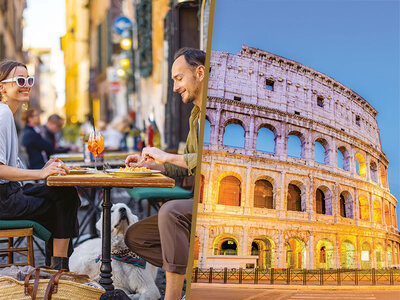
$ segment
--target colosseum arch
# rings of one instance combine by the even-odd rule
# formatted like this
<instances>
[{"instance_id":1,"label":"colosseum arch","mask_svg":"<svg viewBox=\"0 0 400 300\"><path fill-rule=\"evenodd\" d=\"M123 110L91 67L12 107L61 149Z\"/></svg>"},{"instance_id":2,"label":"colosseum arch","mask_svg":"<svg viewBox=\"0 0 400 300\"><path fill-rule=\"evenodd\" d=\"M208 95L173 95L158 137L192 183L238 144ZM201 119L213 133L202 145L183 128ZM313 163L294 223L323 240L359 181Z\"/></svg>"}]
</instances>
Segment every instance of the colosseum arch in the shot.
<instances>
[{"instance_id":1,"label":"colosseum arch","mask_svg":"<svg viewBox=\"0 0 400 300\"><path fill-rule=\"evenodd\" d=\"M302 269L306 267L306 245L304 241L300 238L298 237L292 237L287 240L286 245L286 262L287 268L300 269Z\"/></svg>"},{"instance_id":2,"label":"colosseum arch","mask_svg":"<svg viewBox=\"0 0 400 300\"><path fill-rule=\"evenodd\" d=\"M329 239L324 238L318 241L316 246L315 257L315 265L317 269L323 268L324 269L332 269L334 266L334 247L332 243Z\"/></svg>"},{"instance_id":3,"label":"colosseum arch","mask_svg":"<svg viewBox=\"0 0 400 300\"><path fill-rule=\"evenodd\" d=\"M345 240L341 245L340 251L341 263L341 268L344 269L354 269L355 267L355 248L352 242L348 240Z\"/></svg>"},{"instance_id":4,"label":"colosseum arch","mask_svg":"<svg viewBox=\"0 0 400 300\"><path fill-rule=\"evenodd\" d=\"M305 139L305 135L299 131L295 130L294 131L290 131L287 136L287 152L288 156L289 156L297 158L301 158L305 159L306 152L305 147L306 142Z\"/></svg>"},{"instance_id":5,"label":"colosseum arch","mask_svg":"<svg viewBox=\"0 0 400 300\"><path fill-rule=\"evenodd\" d=\"M204 129L204 134L203 141L204 145L209 145L211 140L211 123L208 117L206 116L205 120Z\"/></svg>"},{"instance_id":6,"label":"colosseum arch","mask_svg":"<svg viewBox=\"0 0 400 300\"><path fill-rule=\"evenodd\" d=\"M382 224L382 214L381 203L380 201L376 199L373 203L373 208L374 220L375 224Z\"/></svg>"},{"instance_id":7,"label":"colosseum arch","mask_svg":"<svg viewBox=\"0 0 400 300\"><path fill-rule=\"evenodd\" d=\"M389 187L388 184L387 171L387 167L385 165L381 164L380 171L381 183L382 187L387 188Z\"/></svg>"},{"instance_id":8,"label":"colosseum arch","mask_svg":"<svg viewBox=\"0 0 400 300\"><path fill-rule=\"evenodd\" d=\"M314 161L321 164L330 165L330 150L329 143L324 138L320 137L318 137L314 142L314 148L313 146L314 152ZM320 150L317 149L320 148Z\"/></svg>"},{"instance_id":9,"label":"colosseum arch","mask_svg":"<svg viewBox=\"0 0 400 300\"><path fill-rule=\"evenodd\" d=\"M199 237L196 236L195 238L194 245L193 263L193 267L195 268L199 265L198 264L200 249L200 242Z\"/></svg>"},{"instance_id":10,"label":"colosseum arch","mask_svg":"<svg viewBox=\"0 0 400 300\"><path fill-rule=\"evenodd\" d=\"M391 217L389 207L389 205L387 201L385 201L384 207L385 221L385 225L390 226L391 224Z\"/></svg>"},{"instance_id":11,"label":"colosseum arch","mask_svg":"<svg viewBox=\"0 0 400 300\"><path fill-rule=\"evenodd\" d=\"M370 206L368 198L364 195L360 195L359 198L359 217L361 220L368 221L370 220Z\"/></svg>"},{"instance_id":12,"label":"colosseum arch","mask_svg":"<svg viewBox=\"0 0 400 300\"><path fill-rule=\"evenodd\" d=\"M391 245L388 244L386 247L387 259L387 266L388 268L392 268L393 266L393 256L392 249Z\"/></svg>"},{"instance_id":13,"label":"colosseum arch","mask_svg":"<svg viewBox=\"0 0 400 300\"><path fill-rule=\"evenodd\" d=\"M332 215L333 215L333 208L332 193L330 189L324 185L320 185L315 191L315 203L314 201L315 212L319 214Z\"/></svg>"},{"instance_id":14,"label":"colosseum arch","mask_svg":"<svg viewBox=\"0 0 400 300\"><path fill-rule=\"evenodd\" d=\"M228 175L219 178L218 183L218 204L236 206L241 206L241 195L242 191L240 175L235 174Z\"/></svg>"},{"instance_id":15,"label":"colosseum arch","mask_svg":"<svg viewBox=\"0 0 400 300\"><path fill-rule=\"evenodd\" d=\"M274 242L270 237L264 236L257 236L252 240L249 253L251 253L251 255L256 255L259 257L257 261L258 261L258 266L261 270L262 269L272 268L276 266L275 259L275 248L276 246Z\"/></svg>"},{"instance_id":16,"label":"colosseum arch","mask_svg":"<svg viewBox=\"0 0 400 300\"><path fill-rule=\"evenodd\" d=\"M304 184L299 181L295 180L293 180L289 182L287 189L286 206L288 211L302 211L302 212L306 211L306 188Z\"/></svg>"},{"instance_id":17,"label":"colosseum arch","mask_svg":"<svg viewBox=\"0 0 400 300\"><path fill-rule=\"evenodd\" d=\"M254 186L254 197L253 206L258 208L262 208L275 209L276 207L276 200L274 196L275 195L274 188L274 182L272 178L264 176L262 176L255 181Z\"/></svg>"},{"instance_id":18,"label":"colosseum arch","mask_svg":"<svg viewBox=\"0 0 400 300\"><path fill-rule=\"evenodd\" d=\"M275 127L269 124L261 124L257 130L256 149L256 151L264 152L272 154L277 154L277 142L276 144L278 133L277 135L277 131Z\"/></svg>"},{"instance_id":19,"label":"colosseum arch","mask_svg":"<svg viewBox=\"0 0 400 300\"><path fill-rule=\"evenodd\" d=\"M378 183L378 166L376 161L375 160L371 160L370 163L370 176L372 181L376 183Z\"/></svg>"},{"instance_id":20,"label":"colosseum arch","mask_svg":"<svg viewBox=\"0 0 400 300\"><path fill-rule=\"evenodd\" d=\"M214 239L213 246L213 255L238 255L239 251L239 244L238 240L234 235L226 233L224 233L219 235Z\"/></svg>"},{"instance_id":21,"label":"colosseum arch","mask_svg":"<svg viewBox=\"0 0 400 300\"><path fill-rule=\"evenodd\" d=\"M246 139L244 126L243 122L237 119L230 119L224 123L223 131L222 146L238 148L242 148L242 150L245 146L245 139Z\"/></svg>"},{"instance_id":22,"label":"colosseum arch","mask_svg":"<svg viewBox=\"0 0 400 300\"><path fill-rule=\"evenodd\" d=\"M398 245L399 244L395 243L393 249L393 263L396 267L399 263L398 250Z\"/></svg>"},{"instance_id":23,"label":"colosseum arch","mask_svg":"<svg viewBox=\"0 0 400 300\"><path fill-rule=\"evenodd\" d=\"M362 243L361 248L361 269L370 269L371 267L371 247L369 242L366 241Z\"/></svg>"},{"instance_id":24,"label":"colosseum arch","mask_svg":"<svg viewBox=\"0 0 400 300\"><path fill-rule=\"evenodd\" d=\"M339 212L340 216L347 218L354 218L354 212L353 214L354 208L353 210L354 206L353 204L352 195L347 191L343 191L340 193L339 200Z\"/></svg>"},{"instance_id":25,"label":"colosseum arch","mask_svg":"<svg viewBox=\"0 0 400 300\"><path fill-rule=\"evenodd\" d=\"M376 263L376 267L377 269L381 269L385 268L385 264L384 253L382 245L380 243L376 243L378 244L375 244L375 249Z\"/></svg>"},{"instance_id":26,"label":"colosseum arch","mask_svg":"<svg viewBox=\"0 0 400 300\"><path fill-rule=\"evenodd\" d=\"M337 148L337 160L338 164L337 167L344 170L349 172L351 171L350 158L350 154L349 152L345 146L341 146Z\"/></svg>"},{"instance_id":27,"label":"colosseum arch","mask_svg":"<svg viewBox=\"0 0 400 300\"><path fill-rule=\"evenodd\" d=\"M199 199L198 201L199 203L203 203L204 202L204 198L205 182L205 177L203 173L201 173L200 176L200 184L199 195Z\"/></svg>"},{"instance_id":28,"label":"colosseum arch","mask_svg":"<svg viewBox=\"0 0 400 300\"><path fill-rule=\"evenodd\" d=\"M358 175L362 177L366 177L367 175L367 168L366 159L364 155L362 153L358 152L357 152L355 156L355 163L357 176Z\"/></svg>"}]
</instances>

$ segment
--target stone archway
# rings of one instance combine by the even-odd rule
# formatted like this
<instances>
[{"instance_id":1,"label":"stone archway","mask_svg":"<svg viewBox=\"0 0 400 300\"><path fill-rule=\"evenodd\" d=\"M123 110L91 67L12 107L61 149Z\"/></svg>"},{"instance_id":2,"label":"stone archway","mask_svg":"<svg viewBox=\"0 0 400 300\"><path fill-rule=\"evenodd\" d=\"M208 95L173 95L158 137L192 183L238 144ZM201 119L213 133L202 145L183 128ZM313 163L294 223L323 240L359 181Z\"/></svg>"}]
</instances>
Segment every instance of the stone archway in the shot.
<instances>
[{"instance_id":1,"label":"stone archway","mask_svg":"<svg viewBox=\"0 0 400 300\"><path fill-rule=\"evenodd\" d=\"M213 254L216 255L238 255L238 242L236 238L231 235L227 234L224 234L219 236L214 240L213 249Z\"/></svg>"},{"instance_id":2,"label":"stone archway","mask_svg":"<svg viewBox=\"0 0 400 300\"><path fill-rule=\"evenodd\" d=\"M344 269L354 269L355 267L355 248L353 244L349 241L347 240L342 243L340 251L341 259L341 268Z\"/></svg>"},{"instance_id":3,"label":"stone archway","mask_svg":"<svg viewBox=\"0 0 400 300\"><path fill-rule=\"evenodd\" d=\"M300 269L302 269L306 267L306 249L305 244L303 240L297 237L294 237L289 239L286 244L286 260L287 268Z\"/></svg>"},{"instance_id":4,"label":"stone archway","mask_svg":"<svg viewBox=\"0 0 400 300\"><path fill-rule=\"evenodd\" d=\"M275 263L275 247L274 243L270 238L266 237L258 237L260 238L256 238L252 241L251 248L251 255L255 255L259 256L258 261L257 259L257 264L260 269L266 269L274 267Z\"/></svg>"},{"instance_id":5,"label":"stone archway","mask_svg":"<svg viewBox=\"0 0 400 300\"><path fill-rule=\"evenodd\" d=\"M317 268L330 269L334 268L334 256L333 258L334 248L332 242L327 239L322 239L318 241L316 248L316 252L315 258L316 262L315 264Z\"/></svg>"},{"instance_id":6,"label":"stone archway","mask_svg":"<svg viewBox=\"0 0 400 300\"><path fill-rule=\"evenodd\" d=\"M364 242L361 246L361 269L370 269L371 267L371 248L369 243L368 242Z\"/></svg>"}]
</instances>

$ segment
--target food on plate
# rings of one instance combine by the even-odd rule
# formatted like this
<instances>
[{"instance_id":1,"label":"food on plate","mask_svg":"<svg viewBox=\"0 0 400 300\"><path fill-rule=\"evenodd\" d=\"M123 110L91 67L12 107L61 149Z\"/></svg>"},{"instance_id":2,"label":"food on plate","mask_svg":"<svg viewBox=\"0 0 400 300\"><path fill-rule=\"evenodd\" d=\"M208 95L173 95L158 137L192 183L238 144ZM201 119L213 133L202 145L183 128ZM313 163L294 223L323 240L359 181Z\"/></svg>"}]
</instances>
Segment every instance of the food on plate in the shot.
<instances>
[{"instance_id":1,"label":"food on plate","mask_svg":"<svg viewBox=\"0 0 400 300\"><path fill-rule=\"evenodd\" d=\"M122 168L121 166L120 171L127 172L150 172L151 170L145 167L128 167Z\"/></svg>"},{"instance_id":2,"label":"food on plate","mask_svg":"<svg viewBox=\"0 0 400 300\"><path fill-rule=\"evenodd\" d=\"M76 171L74 170L81 171L87 171L88 169L88 168L77 166L73 167L69 170L73 170Z\"/></svg>"}]
</instances>

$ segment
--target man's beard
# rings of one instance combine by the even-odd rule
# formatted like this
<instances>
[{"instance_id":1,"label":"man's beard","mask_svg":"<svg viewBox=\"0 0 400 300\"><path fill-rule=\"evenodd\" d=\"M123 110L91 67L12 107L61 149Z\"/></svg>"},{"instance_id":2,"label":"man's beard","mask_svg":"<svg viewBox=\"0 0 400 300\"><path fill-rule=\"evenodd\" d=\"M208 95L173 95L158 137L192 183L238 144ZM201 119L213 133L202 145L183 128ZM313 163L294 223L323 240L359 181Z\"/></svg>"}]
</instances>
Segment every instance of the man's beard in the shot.
<instances>
[{"instance_id":1,"label":"man's beard","mask_svg":"<svg viewBox=\"0 0 400 300\"><path fill-rule=\"evenodd\" d=\"M186 98L182 98L183 102L187 104L192 102L195 101L198 96L200 91L200 87L198 85L194 85L195 87L193 91L193 92L186 90L187 96Z\"/></svg>"}]
</instances>

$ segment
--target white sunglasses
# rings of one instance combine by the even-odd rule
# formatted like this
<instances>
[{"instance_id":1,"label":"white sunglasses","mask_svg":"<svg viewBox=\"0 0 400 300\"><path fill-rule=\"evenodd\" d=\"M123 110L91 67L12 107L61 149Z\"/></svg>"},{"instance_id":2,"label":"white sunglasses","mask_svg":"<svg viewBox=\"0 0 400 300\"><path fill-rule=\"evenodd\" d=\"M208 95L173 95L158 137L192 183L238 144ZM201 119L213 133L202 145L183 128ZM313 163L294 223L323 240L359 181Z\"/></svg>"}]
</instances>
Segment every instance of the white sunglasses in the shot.
<instances>
[{"instance_id":1,"label":"white sunglasses","mask_svg":"<svg viewBox=\"0 0 400 300\"><path fill-rule=\"evenodd\" d=\"M26 85L28 85L30 87L32 87L34 84L34 77L28 77L26 78L22 76L18 76L16 77L1 81L3 83L12 82L16 82L16 83L19 87L23 87Z\"/></svg>"}]
</instances>

